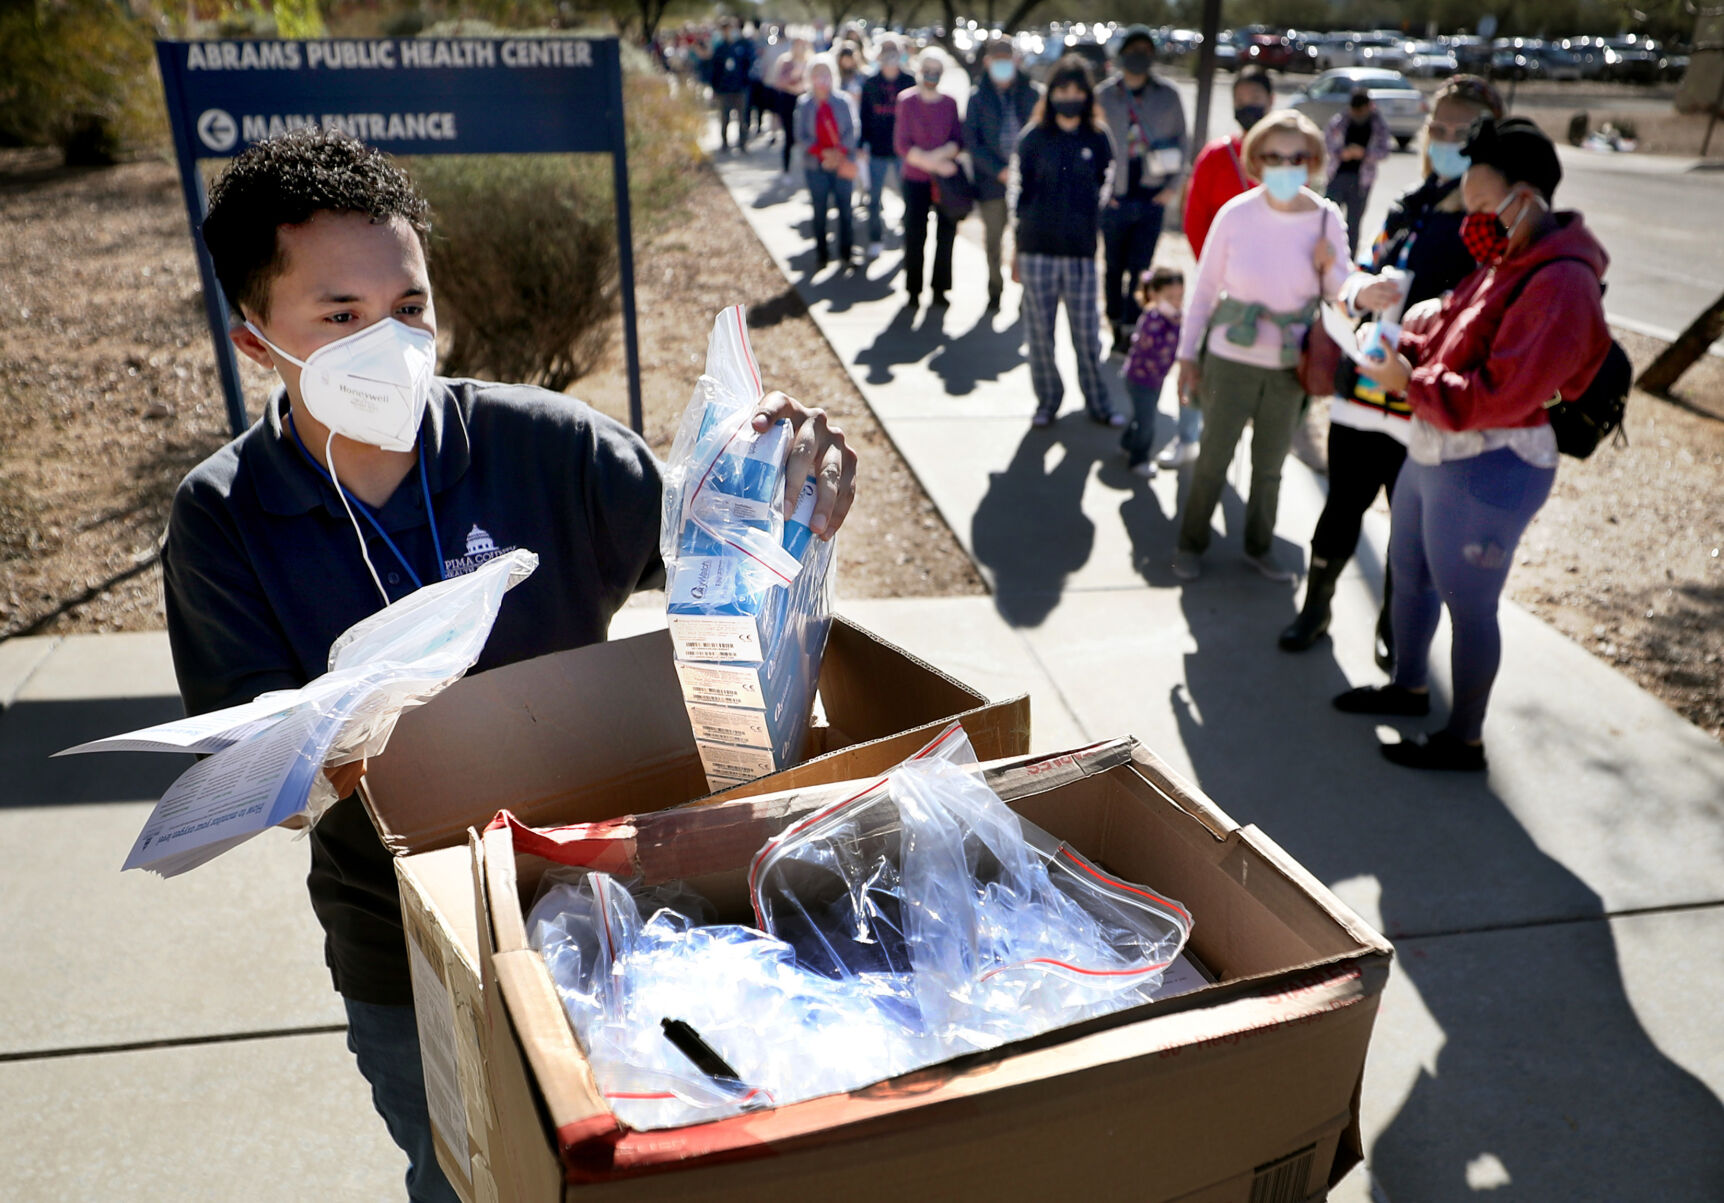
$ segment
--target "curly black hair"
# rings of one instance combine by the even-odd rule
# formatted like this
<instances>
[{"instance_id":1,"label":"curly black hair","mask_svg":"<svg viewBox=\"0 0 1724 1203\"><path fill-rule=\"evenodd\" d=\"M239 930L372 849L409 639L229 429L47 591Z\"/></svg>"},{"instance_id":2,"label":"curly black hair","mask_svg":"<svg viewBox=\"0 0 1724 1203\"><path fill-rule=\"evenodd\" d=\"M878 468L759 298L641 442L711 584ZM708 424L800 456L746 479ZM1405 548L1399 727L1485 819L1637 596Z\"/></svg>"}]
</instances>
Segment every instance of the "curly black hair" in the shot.
<instances>
[{"instance_id":1,"label":"curly black hair","mask_svg":"<svg viewBox=\"0 0 1724 1203\"><path fill-rule=\"evenodd\" d=\"M302 224L319 211L364 213L379 224L400 216L414 230L424 247L430 230L429 205L407 174L382 152L338 129L308 126L257 143L236 157L211 187L209 211L200 229L230 306L267 318L270 285L285 267L277 236L279 226Z\"/></svg>"}]
</instances>

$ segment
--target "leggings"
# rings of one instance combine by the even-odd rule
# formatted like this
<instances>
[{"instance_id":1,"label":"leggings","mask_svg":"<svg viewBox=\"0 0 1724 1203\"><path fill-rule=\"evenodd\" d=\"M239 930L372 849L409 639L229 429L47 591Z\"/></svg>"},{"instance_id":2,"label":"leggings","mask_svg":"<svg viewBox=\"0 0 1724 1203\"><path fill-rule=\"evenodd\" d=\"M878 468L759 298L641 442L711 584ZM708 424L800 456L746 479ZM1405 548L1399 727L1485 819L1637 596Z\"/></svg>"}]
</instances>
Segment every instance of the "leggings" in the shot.
<instances>
[{"instance_id":1,"label":"leggings","mask_svg":"<svg viewBox=\"0 0 1724 1203\"><path fill-rule=\"evenodd\" d=\"M1406 460L1393 492L1390 561L1395 581L1392 614L1396 651L1395 684L1416 690L1428 686L1428 652L1444 604L1450 611L1452 630L1451 666L1455 699L1447 730L1461 740L1478 741L1502 652L1497 607L1521 535L1549 495L1556 470L1531 466L1506 447L1472 457L1430 466Z\"/></svg>"},{"instance_id":2,"label":"leggings","mask_svg":"<svg viewBox=\"0 0 1724 1203\"><path fill-rule=\"evenodd\" d=\"M1316 525L1310 544L1313 557L1335 565L1345 563L1354 553L1360 535L1364 513L1370 508L1380 490L1386 490L1392 503L1396 481L1406 457L1405 445L1389 434L1378 431L1363 431L1331 422L1328 437L1329 487L1326 502Z\"/></svg>"}]
</instances>

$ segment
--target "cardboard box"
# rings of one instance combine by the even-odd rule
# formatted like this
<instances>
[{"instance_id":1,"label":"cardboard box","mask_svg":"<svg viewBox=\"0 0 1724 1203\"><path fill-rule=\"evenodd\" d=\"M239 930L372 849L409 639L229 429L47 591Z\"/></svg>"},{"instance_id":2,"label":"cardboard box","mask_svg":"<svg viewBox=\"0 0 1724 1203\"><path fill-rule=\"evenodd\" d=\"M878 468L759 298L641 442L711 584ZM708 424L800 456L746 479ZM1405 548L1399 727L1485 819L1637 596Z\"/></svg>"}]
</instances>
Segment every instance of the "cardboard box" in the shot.
<instances>
[{"instance_id":1,"label":"cardboard box","mask_svg":"<svg viewBox=\"0 0 1724 1203\"><path fill-rule=\"evenodd\" d=\"M360 792L386 845L396 854L433 1123L445 1172L469 1202L547 1197L518 1184L561 1181L535 1120L518 1164L498 1136L498 1099L531 1098L526 1073L497 995L483 977L467 828L484 825L501 807L540 824L602 819L681 804L706 793L707 781L674 671L670 637L663 631L511 665L465 679L400 720L385 754L373 760ZM880 773L918 750L956 716L983 756L1018 756L1028 750L1030 719L1026 696L996 703L852 623L834 617L819 681L824 720L811 729L805 749L810 759L791 769L712 796L714 800L803 788Z\"/></svg>"},{"instance_id":2,"label":"cardboard box","mask_svg":"<svg viewBox=\"0 0 1724 1203\"><path fill-rule=\"evenodd\" d=\"M1369 1036L1393 952L1389 944L1256 828L1238 826L1134 741L1125 739L1053 758L1025 758L988 766L989 782L1016 810L1116 873L1178 897L1196 919L1190 947L1219 980L1201 989L913 1073L866 1089L678 1129L640 1133L620 1128L603 1101L540 957L526 945L523 915L548 861L518 851L507 827L474 839L471 872L484 901L473 929L483 979L496 982L508 1014L491 1011L489 1056L506 1065L489 1101L512 1177L506 1197L536 1203L647 1199L880 1199L884 1191L919 1199L1063 1199L1083 1196L1210 1203L1290 1203L1320 1196L1360 1159L1359 1093ZM762 842L789 822L858 787L852 782L596 823L565 834L594 866L655 881L682 877L732 915L746 912L745 865Z\"/></svg>"}]
</instances>

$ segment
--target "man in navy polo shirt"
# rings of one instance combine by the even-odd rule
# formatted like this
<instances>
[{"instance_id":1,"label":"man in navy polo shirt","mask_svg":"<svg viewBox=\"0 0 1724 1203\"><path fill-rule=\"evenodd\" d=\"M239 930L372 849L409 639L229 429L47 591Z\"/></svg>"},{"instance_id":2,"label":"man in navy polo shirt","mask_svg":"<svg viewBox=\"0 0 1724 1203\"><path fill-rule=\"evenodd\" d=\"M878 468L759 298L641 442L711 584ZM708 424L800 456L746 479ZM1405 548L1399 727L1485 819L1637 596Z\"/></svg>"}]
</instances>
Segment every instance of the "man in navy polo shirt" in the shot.
<instances>
[{"instance_id":1,"label":"man in navy polo shirt","mask_svg":"<svg viewBox=\"0 0 1724 1203\"><path fill-rule=\"evenodd\" d=\"M433 377L435 312L424 255L428 208L408 177L385 156L340 132L312 128L261 143L237 157L213 188L203 235L238 321L230 337L244 354L282 377L261 421L192 471L176 493L163 555L166 613L178 682L189 714L240 704L268 690L298 687L323 672L335 636L386 603L520 546L538 554L540 568L508 595L475 671L605 640L611 617L633 591L663 583L658 550L662 467L637 434L571 398L536 388ZM309 891L326 936L326 960L349 1017L349 1043L392 1135L409 1156L408 1193L412 1199L453 1199L432 1152L398 894L391 860L354 793L363 764L331 773L341 800L312 827ZM755 428L788 419L796 428L788 476L819 483L813 530L830 538L853 501L855 456L822 413L775 392L761 400Z\"/></svg>"}]
</instances>

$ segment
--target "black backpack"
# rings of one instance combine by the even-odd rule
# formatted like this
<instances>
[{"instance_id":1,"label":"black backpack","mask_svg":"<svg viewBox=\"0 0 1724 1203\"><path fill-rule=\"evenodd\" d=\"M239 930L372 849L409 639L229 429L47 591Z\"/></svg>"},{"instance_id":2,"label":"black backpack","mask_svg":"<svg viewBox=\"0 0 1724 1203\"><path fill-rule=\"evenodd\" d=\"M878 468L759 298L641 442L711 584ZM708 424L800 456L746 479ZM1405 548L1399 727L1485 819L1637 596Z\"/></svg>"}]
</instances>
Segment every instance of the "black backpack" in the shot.
<instances>
[{"instance_id":1,"label":"black backpack","mask_svg":"<svg viewBox=\"0 0 1724 1203\"><path fill-rule=\"evenodd\" d=\"M1620 344L1612 337L1605 359L1582 394L1572 400L1554 399L1546 404L1548 418L1560 452L1575 458L1587 459L1604 438L1614 433L1619 443L1626 443L1626 434L1622 426L1633 379L1632 364ZM1519 281L1507 304L1512 305L1535 273L1550 264L1567 260L1586 262L1573 256L1554 258L1539 265Z\"/></svg>"}]
</instances>

